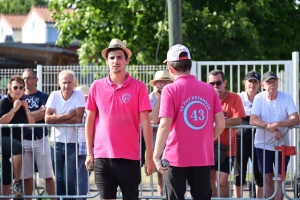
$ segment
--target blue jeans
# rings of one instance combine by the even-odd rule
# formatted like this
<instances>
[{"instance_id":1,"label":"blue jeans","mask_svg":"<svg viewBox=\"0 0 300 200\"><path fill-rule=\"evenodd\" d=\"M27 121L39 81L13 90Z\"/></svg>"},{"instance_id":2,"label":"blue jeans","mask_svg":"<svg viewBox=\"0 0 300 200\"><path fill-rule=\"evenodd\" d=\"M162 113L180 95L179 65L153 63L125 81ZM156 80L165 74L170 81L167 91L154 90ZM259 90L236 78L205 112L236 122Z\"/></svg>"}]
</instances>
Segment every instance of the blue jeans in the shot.
<instances>
[{"instance_id":1,"label":"blue jeans","mask_svg":"<svg viewBox=\"0 0 300 200\"><path fill-rule=\"evenodd\" d=\"M56 191L57 189L57 195L65 195L67 194L66 190L66 186L68 186L68 195L76 195L76 143L70 143L66 144L64 143L56 142L56 146L54 142L51 142L51 154L53 166L53 169L56 176L56 180L57 186ZM67 179L68 181L66 185L66 174L67 175ZM54 153L56 153L56 159L55 161ZM65 151L65 144L67 149L66 153ZM65 163L65 158L67 161L67 163Z\"/></svg>"},{"instance_id":2,"label":"blue jeans","mask_svg":"<svg viewBox=\"0 0 300 200\"><path fill-rule=\"evenodd\" d=\"M79 191L79 195L87 195L88 191L88 184L90 172L87 171L85 165L86 155L78 155L78 173Z\"/></svg>"}]
</instances>

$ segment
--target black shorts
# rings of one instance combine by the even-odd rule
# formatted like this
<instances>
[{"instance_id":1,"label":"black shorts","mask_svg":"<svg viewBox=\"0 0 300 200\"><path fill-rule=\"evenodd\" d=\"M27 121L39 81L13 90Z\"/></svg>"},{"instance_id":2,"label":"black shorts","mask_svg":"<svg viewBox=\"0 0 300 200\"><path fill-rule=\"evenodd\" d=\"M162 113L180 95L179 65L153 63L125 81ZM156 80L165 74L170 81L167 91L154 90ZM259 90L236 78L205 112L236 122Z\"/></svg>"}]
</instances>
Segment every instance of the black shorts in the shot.
<instances>
[{"instance_id":1,"label":"black shorts","mask_svg":"<svg viewBox=\"0 0 300 200\"><path fill-rule=\"evenodd\" d=\"M23 148L21 142L15 139L12 139L12 141L10 137L3 136L5 137L2 137L2 169L3 185L10 185L12 181L12 175L10 157L11 159L11 155L18 155L22 154ZM11 142L12 142L12 153L11 150ZM0 166L1 168L1 164Z\"/></svg>"},{"instance_id":2,"label":"black shorts","mask_svg":"<svg viewBox=\"0 0 300 200\"><path fill-rule=\"evenodd\" d=\"M211 169L215 169L217 171L223 172L229 174L230 174L233 164L235 157L233 156L229 157L231 156L226 156L225 160L223 164L220 164L220 168L219 170L218 163L216 163L213 167L212 165Z\"/></svg>"},{"instance_id":3,"label":"black shorts","mask_svg":"<svg viewBox=\"0 0 300 200\"><path fill-rule=\"evenodd\" d=\"M211 199L211 193L210 176L210 172L211 166L193 167L176 167L170 166L170 170L168 174L164 175L164 181L166 188L166 193L167 199L172 200L183 200L186 198L184 197L186 190L186 181L188 181L190 188L191 195L194 200L200 200Z\"/></svg>"},{"instance_id":4,"label":"black shorts","mask_svg":"<svg viewBox=\"0 0 300 200\"><path fill-rule=\"evenodd\" d=\"M117 159L103 158L96 158L94 167L95 179L95 183L97 187L101 199L116 199L117 193L117 187L120 186L122 194L124 200L138 200L139 190L138 192L138 187L141 181L141 174L140 161L136 160L121 159L115 158Z\"/></svg>"},{"instance_id":5,"label":"black shorts","mask_svg":"<svg viewBox=\"0 0 300 200\"><path fill-rule=\"evenodd\" d=\"M234 183L236 186L240 186L245 185L246 181L247 164L250 157L253 165L252 171L254 175L255 184L260 187L263 187L263 177L259 170L258 165L258 160L256 152L256 148L254 148L254 145L252 140L243 140L243 148L241 151L241 138L237 137L236 148L236 154L234 162ZM252 147L253 149L253 157L252 154ZM242 160L241 158L242 155ZM241 180L242 177L242 182Z\"/></svg>"}]
</instances>

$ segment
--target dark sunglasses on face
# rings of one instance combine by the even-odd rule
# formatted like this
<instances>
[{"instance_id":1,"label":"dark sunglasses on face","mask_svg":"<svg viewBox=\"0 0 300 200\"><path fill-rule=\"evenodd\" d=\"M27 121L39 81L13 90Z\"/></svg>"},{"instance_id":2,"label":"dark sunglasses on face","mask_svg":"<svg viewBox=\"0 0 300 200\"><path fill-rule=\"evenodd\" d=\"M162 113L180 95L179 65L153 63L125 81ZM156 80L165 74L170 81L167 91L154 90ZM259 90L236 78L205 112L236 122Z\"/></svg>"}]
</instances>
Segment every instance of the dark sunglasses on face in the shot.
<instances>
[{"instance_id":1,"label":"dark sunglasses on face","mask_svg":"<svg viewBox=\"0 0 300 200\"><path fill-rule=\"evenodd\" d=\"M216 83L217 86L220 86L221 85L223 81L218 81L214 82L209 82L209 85L210 83L213 87Z\"/></svg>"},{"instance_id":2,"label":"dark sunglasses on face","mask_svg":"<svg viewBox=\"0 0 300 200\"><path fill-rule=\"evenodd\" d=\"M22 90L24 89L24 86L14 86L13 89L15 90L19 89Z\"/></svg>"}]
</instances>

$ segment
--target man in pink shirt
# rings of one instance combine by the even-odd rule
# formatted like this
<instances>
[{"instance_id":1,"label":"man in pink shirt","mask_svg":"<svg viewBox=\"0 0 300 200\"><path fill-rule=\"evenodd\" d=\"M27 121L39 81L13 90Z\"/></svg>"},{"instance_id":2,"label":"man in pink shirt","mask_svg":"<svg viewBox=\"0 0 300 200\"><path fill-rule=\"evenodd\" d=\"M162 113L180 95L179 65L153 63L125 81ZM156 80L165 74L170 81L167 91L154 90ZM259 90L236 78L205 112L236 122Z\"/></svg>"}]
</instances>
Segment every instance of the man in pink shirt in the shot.
<instances>
[{"instance_id":1,"label":"man in pink shirt","mask_svg":"<svg viewBox=\"0 0 300 200\"><path fill-rule=\"evenodd\" d=\"M178 44L170 48L167 55L167 63L168 69L175 82L165 86L161 96L160 119L160 124L158 129L157 136L153 158L157 168L162 174L166 174L164 178L166 186L167 199L173 200L184 199L184 195L186 191L186 179L191 187L191 195L194 200L211 199L210 173L211 167L214 163L214 156L213 145L214 141L221 133L225 127L225 123L221 105L218 97L213 88L208 84L197 80L195 76L189 74L192 64L190 53L186 46ZM165 146L163 158L169 161L169 167L162 167L160 157Z\"/></svg>"},{"instance_id":2,"label":"man in pink shirt","mask_svg":"<svg viewBox=\"0 0 300 200\"><path fill-rule=\"evenodd\" d=\"M138 186L141 180L140 163L139 126L141 123L146 146L146 161L144 167L146 175L151 175L154 171L155 167L152 158L153 154L152 145L152 135L149 117L149 113L152 109L149 101L147 89L144 83L131 77L126 68L132 54L122 41L118 39L113 39L110 43L109 47L102 50L102 55L110 69L109 75L105 78L94 81L90 88L86 107L87 115L85 127L87 151L86 165L87 169L91 163L95 162L94 166L95 180L101 199L116 199L117 187L120 186L122 193L123 199L134 200L138 200Z\"/></svg>"}]
</instances>

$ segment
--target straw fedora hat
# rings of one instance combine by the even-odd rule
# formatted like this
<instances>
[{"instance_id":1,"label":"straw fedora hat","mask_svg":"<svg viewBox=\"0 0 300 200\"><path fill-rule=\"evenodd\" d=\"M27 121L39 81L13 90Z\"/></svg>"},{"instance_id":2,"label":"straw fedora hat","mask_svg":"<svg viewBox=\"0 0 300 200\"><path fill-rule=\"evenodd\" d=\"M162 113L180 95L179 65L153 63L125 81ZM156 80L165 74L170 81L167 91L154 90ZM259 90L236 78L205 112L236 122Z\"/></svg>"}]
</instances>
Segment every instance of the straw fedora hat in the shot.
<instances>
[{"instance_id":1,"label":"straw fedora hat","mask_svg":"<svg viewBox=\"0 0 300 200\"><path fill-rule=\"evenodd\" d=\"M149 82L150 87L151 86L154 86L154 84L156 81L163 80L168 80L172 82L173 82L173 81L169 72L164 70L165 71L157 71L155 74L154 79Z\"/></svg>"},{"instance_id":2,"label":"straw fedora hat","mask_svg":"<svg viewBox=\"0 0 300 200\"><path fill-rule=\"evenodd\" d=\"M78 86L74 89L76 90L80 90L85 94L83 95L88 96L89 91L89 87L85 85L80 85L82 86Z\"/></svg>"},{"instance_id":3,"label":"straw fedora hat","mask_svg":"<svg viewBox=\"0 0 300 200\"><path fill-rule=\"evenodd\" d=\"M126 46L121 40L117 39L112 39L110 43L108 48L105 48L102 52L102 56L105 60L107 55L107 50L111 48L119 48L123 50L127 53L129 59L132 55L132 54L131 50L126 47Z\"/></svg>"}]
</instances>

